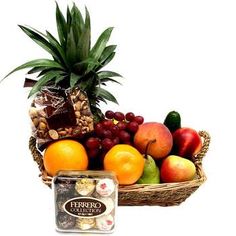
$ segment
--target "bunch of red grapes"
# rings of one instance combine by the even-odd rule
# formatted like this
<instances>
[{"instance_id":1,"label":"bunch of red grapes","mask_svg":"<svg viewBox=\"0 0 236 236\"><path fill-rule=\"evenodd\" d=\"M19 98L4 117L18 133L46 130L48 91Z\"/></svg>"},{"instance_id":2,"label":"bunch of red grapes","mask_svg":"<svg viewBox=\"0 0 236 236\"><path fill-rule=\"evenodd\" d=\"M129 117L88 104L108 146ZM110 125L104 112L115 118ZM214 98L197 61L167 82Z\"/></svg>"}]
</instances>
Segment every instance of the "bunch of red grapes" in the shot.
<instances>
[{"instance_id":1,"label":"bunch of red grapes","mask_svg":"<svg viewBox=\"0 0 236 236\"><path fill-rule=\"evenodd\" d=\"M92 167L90 166L92 169L100 167L102 161L105 155L114 145L119 144L128 144L132 145L134 136L138 129L139 125L144 122L144 118L141 116L135 116L133 112L128 112L126 115L121 112L114 112L110 110L105 112L105 119L101 121L95 125L94 132L84 141L84 145L89 156Z\"/></svg>"}]
</instances>

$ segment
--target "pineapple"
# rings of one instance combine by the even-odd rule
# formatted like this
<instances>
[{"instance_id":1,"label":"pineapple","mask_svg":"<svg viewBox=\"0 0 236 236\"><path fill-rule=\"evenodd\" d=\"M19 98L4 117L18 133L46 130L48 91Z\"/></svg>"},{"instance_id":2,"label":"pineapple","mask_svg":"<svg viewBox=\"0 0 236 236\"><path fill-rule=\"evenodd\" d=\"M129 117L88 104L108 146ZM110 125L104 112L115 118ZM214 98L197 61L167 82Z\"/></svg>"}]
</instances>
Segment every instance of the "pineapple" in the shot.
<instances>
[{"instance_id":1,"label":"pineapple","mask_svg":"<svg viewBox=\"0 0 236 236\"><path fill-rule=\"evenodd\" d=\"M116 45L111 45L107 46L108 41L112 32L113 28L107 28L99 37L93 47L91 47L91 35L90 16L86 7L85 10L85 17L83 17L75 2L71 8L67 7L67 13L66 18L62 13L57 3L56 4L56 21L59 41L50 32L42 33L31 27L20 25L19 26L29 37L46 51L51 54L52 59L38 59L27 62L16 68L8 74L5 78L14 72L22 69L29 68L28 74L32 74L37 73L37 81L32 88L29 94L29 97L40 91L44 86L57 86L65 89L78 87L87 93L91 109L95 119L101 119L103 115L99 107L100 101L104 102L111 101L117 103L116 98L108 91L103 88L107 82L113 82L120 83L113 77L121 77L120 74L110 71L102 70L115 56Z\"/></svg>"}]
</instances>

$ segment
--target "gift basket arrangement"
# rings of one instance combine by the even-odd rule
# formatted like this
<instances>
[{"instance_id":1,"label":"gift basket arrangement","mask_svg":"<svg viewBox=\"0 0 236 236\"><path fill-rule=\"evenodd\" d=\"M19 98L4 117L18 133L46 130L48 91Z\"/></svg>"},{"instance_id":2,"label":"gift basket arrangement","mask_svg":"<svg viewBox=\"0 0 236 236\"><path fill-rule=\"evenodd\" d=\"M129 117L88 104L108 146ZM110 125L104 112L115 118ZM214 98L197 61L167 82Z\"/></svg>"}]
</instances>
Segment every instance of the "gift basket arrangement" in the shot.
<instances>
[{"instance_id":1,"label":"gift basket arrangement","mask_svg":"<svg viewBox=\"0 0 236 236\"><path fill-rule=\"evenodd\" d=\"M209 134L205 131L198 132L192 128L182 127L180 114L176 111L170 111L162 122L154 121L147 121L143 117L132 112L126 113L108 110L103 113L99 107L100 102L105 102L109 101L117 103L116 99L107 89L108 82L120 83L118 79L121 75L115 72L102 69L115 57L116 45L107 45L113 29L108 27L99 37L93 46L91 46L91 35L90 16L86 7L84 17L76 5L67 8L65 17L56 3L56 19L58 35L58 39L49 32L42 33L31 27L19 26L29 37L51 55L52 59L36 59L19 66L8 75L18 70L29 68L28 74L35 74L35 80L26 79L26 83L32 86L29 96L32 102L29 111L32 128L32 135L29 141L29 145L33 158L37 162L43 182L50 187L54 185L56 198L63 198L65 193L76 199L76 203L68 199L63 202L63 208L68 214L61 215L59 201L56 200L57 214L60 219L59 229L66 229L79 224L78 228L85 227L85 230L99 228L109 231L113 225L113 215L106 216L107 210L101 210L101 220L94 212L98 211L95 206L110 208L109 214L114 211L111 202L117 198L118 204L131 206L144 205L156 205L165 206L178 205L193 193L206 179L202 166L202 160L208 150L210 139ZM86 214L84 220L81 215L85 208L78 210L76 206L90 206L96 220ZM87 203L79 201L87 196L92 202ZM102 201L98 200L96 196L111 197ZM117 186L118 193L116 197L114 186ZM75 211L79 220L74 220ZM98 173L105 173L105 177L101 177Z\"/></svg>"}]
</instances>

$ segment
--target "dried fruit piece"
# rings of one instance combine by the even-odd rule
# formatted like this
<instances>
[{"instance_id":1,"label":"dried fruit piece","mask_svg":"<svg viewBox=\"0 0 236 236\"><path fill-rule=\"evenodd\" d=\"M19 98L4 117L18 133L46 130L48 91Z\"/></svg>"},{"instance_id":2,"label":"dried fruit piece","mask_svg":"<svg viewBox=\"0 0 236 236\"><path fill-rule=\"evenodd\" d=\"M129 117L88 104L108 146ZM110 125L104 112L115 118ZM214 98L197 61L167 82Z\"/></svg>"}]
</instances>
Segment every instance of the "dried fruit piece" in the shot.
<instances>
[{"instance_id":1,"label":"dried fruit piece","mask_svg":"<svg viewBox=\"0 0 236 236\"><path fill-rule=\"evenodd\" d=\"M56 130L51 129L51 130L48 131L49 136L54 140L56 140L60 137L59 136Z\"/></svg>"}]
</instances>

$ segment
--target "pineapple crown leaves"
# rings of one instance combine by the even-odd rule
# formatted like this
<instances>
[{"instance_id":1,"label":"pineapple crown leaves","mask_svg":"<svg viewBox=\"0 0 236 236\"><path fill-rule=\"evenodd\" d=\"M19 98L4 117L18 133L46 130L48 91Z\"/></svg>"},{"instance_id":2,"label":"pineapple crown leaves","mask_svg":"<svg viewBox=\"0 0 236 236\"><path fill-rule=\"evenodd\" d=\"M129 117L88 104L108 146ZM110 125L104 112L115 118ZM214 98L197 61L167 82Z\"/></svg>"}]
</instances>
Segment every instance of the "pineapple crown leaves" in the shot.
<instances>
[{"instance_id":1,"label":"pineapple crown leaves","mask_svg":"<svg viewBox=\"0 0 236 236\"><path fill-rule=\"evenodd\" d=\"M19 70L29 68L28 74L38 73L37 77L37 81L29 93L29 98L44 86L53 85L61 86L63 88L71 88L78 86L86 92L87 92L91 105L97 107L100 101L106 102L107 100L117 103L116 98L108 91L101 87L108 82L120 83L113 77L123 77L119 74L111 71L102 71L101 69L109 63L114 58L115 54L116 45L107 45L111 35L113 28L108 28L101 34L92 48L91 47L91 35L90 14L85 6L85 16L84 19L79 9L74 2L71 9L67 6L66 18L62 13L57 3L56 4L56 21L59 41L50 32L42 33L32 27L20 25L19 26L23 32L27 35L36 43L49 53L52 57L52 59L37 59L24 63L13 70L0 81L2 81L11 74Z\"/></svg>"}]
</instances>

